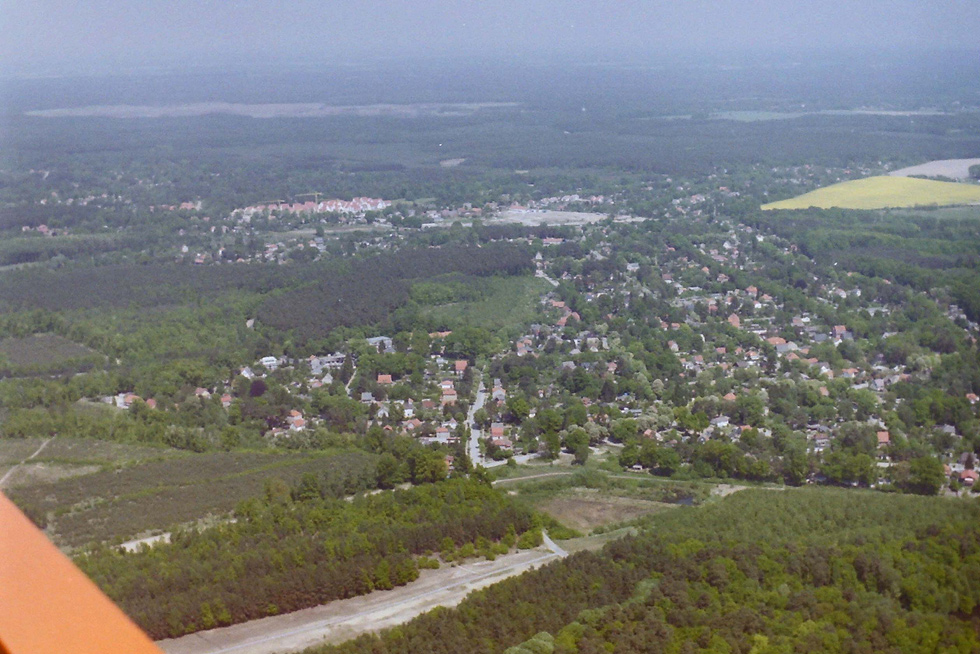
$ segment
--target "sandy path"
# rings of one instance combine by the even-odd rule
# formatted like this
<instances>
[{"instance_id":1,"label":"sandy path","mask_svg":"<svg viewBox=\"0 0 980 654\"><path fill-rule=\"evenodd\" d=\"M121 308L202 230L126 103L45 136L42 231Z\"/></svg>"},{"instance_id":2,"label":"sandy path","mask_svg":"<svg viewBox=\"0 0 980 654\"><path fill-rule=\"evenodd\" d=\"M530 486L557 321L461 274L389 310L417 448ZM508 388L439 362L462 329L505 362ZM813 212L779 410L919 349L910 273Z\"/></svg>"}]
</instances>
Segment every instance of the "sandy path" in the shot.
<instances>
[{"instance_id":1,"label":"sandy path","mask_svg":"<svg viewBox=\"0 0 980 654\"><path fill-rule=\"evenodd\" d=\"M454 607L470 592L558 559L568 554L547 538L548 550L542 549L524 551L499 557L494 561L479 561L456 567L444 567L438 570L423 570L419 579L406 586L349 599L291 613L161 641L157 643L167 654L269 654L296 651L322 643L339 643L364 633L376 631L403 623L438 606Z\"/></svg>"}]
</instances>

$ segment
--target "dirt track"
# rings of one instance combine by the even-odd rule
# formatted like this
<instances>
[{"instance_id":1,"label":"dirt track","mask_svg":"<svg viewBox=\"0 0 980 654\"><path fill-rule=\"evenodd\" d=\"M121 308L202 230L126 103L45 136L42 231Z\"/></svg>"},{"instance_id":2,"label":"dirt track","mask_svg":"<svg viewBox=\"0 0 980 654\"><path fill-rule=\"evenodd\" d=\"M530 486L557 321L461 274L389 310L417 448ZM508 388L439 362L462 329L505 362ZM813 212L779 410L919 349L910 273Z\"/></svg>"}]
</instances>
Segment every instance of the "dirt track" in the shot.
<instances>
[{"instance_id":1,"label":"dirt track","mask_svg":"<svg viewBox=\"0 0 980 654\"><path fill-rule=\"evenodd\" d=\"M164 640L157 643L167 654L268 654L290 652L325 643L339 643L362 634L398 625L438 606L454 607L470 592L558 559L566 553L556 546L554 551L543 549L524 551L500 557L493 561L479 561L456 567L445 567L438 570L423 570L418 580L406 586L387 591L377 591L368 595L334 602L322 606L189 635L181 638Z\"/></svg>"}]
</instances>

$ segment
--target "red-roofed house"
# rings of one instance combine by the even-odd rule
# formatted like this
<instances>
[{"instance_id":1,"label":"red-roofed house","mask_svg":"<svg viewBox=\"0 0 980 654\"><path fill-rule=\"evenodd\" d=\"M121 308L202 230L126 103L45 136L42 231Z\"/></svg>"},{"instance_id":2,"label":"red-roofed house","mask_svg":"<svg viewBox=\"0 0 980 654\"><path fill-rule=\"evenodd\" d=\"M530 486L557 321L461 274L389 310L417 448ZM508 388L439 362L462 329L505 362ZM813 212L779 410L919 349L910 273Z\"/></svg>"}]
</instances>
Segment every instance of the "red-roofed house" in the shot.
<instances>
[{"instance_id":1,"label":"red-roofed house","mask_svg":"<svg viewBox=\"0 0 980 654\"><path fill-rule=\"evenodd\" d=\"M888 431L877 431L877 437L878 447L884 447L890 444L890 435Z\"/></svg>"}]
</instances>

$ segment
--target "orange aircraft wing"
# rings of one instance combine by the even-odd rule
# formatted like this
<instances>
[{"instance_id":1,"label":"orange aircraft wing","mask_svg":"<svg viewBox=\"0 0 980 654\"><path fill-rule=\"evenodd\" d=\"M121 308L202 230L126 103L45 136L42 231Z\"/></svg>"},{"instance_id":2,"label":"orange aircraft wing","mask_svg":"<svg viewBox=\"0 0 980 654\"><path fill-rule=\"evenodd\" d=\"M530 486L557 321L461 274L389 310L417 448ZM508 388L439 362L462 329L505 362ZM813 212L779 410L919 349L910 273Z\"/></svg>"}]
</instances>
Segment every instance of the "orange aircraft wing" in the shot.
<instances>
[{"instance_id":1,"label":"orange aircraft wing","mask_svg":"<svg viewBox=\"0 0 980 654\"><path fill-rule=\"evenodd\" d=\"M91 581L35 527L25 515L0 492L0 654L162 654L161 650Z\"/></svg>"}]
</instances>

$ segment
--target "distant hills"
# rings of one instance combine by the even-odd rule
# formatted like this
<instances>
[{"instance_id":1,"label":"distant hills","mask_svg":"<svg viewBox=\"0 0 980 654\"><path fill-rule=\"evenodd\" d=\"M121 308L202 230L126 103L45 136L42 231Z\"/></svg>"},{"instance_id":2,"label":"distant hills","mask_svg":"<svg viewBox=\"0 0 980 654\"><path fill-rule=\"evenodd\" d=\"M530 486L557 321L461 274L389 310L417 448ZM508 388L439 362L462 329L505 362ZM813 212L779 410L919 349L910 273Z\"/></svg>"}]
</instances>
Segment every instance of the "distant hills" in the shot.
<instances>
[{"instance_id":1,"label":"distant hills","mask_svg":"<svg viewBox=\"0 0 980 654\"><path fill-rule=\"evenodd\" d=\"M980 203L980 185L938 181L904 177L877 176L832 185L789 199L762 205L762 210L819 208L872 209L914 207L919 206L947 206Z\"/></svg>"}]
</instances>

